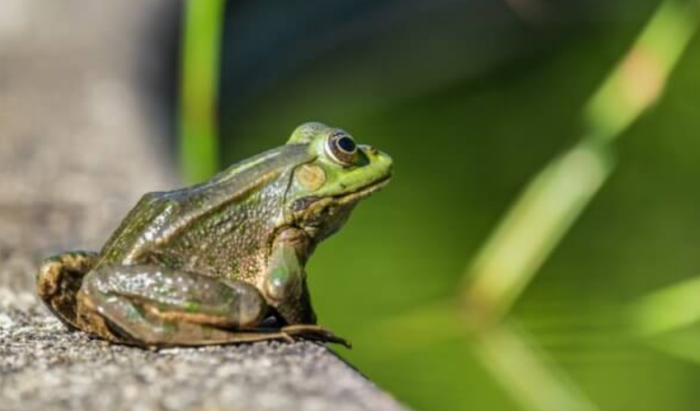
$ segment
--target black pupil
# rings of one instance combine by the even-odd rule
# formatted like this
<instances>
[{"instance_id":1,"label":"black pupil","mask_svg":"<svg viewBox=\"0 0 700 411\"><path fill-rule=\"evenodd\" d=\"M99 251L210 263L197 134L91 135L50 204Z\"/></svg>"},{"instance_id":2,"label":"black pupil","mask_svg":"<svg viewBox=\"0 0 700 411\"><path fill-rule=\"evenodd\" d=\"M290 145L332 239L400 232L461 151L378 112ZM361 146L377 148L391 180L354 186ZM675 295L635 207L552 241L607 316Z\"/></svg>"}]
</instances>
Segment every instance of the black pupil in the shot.
<instances>
[{"instance_id":1,"label":"black pupil","mask_svg":"<svg viewBox=\"0 0 700 411\"><path fill-rule=\"evenodd\" d=\"M349 137L341 137L337 142L338 147L344 151L350 153L354 152L355 148L356 150L356 145L353 139Z\"/></svg>"}]
</instances>

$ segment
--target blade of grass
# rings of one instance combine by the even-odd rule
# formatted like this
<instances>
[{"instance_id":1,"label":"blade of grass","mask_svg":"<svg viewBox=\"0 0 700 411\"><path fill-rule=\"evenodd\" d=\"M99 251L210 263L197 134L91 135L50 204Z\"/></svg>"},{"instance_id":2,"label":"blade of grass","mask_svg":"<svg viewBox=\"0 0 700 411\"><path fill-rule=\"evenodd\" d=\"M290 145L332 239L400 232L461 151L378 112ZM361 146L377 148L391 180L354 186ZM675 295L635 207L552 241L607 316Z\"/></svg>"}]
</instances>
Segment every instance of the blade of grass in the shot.
<instances>
[{"instance_id":1,"label":"blade of grass","mask_svg":"<svg viewBox=\"0 0 700 411\"><path fill-rule=\"evenodd\" d=\"M583 118L588 131L572 149L552 160L529 184L465 272L462 311L468 327L477 330L501 318L521 293L611 173L614 166L614 152L611 144L625 129L660 97L663 86L698 27L699 22L698 3L678 0L667 0L661 4L629 52L615 68L586 105ZM624 91L636 85L649 85L632 81L639 71L655 74L641 77L655 79L651 86L653 92L633 92ZM686 319L678 318L669 321L683 324L696 317L685 312ZM420 317L420 306L405 317ZM663 304L651 304L645 310L652 311ZM402 316L397 316L391 322L404 323ZM623 107L618 115L613 109ZM427 312L433 310L428 305ZM639 55L647 56L640 60Z\"/></svg>"},{"instance_id":2,"label":"blade of grass","mask_svg":"<svg viewBox=\"0 0 700 411\"><path fill-rule=\"evenodd\" d=\"M613 162L600 147L583 142L549 164L529 185L478 254L468 271L471 281L464 293L465 311L476 324L488 324L501 317L521 293L543 263L573 224L613 170Z\"/></svg>"},{"instance_id":3,"label":"blade of grass","mask_svg":"<svg viewBox=\"0 0 700 411\"><path fill-rule=\"evenodd\" d=\"M629 311L633 328L638 335L649 336L665 333L700 322L700 277L695 277L678 284L673 285L654 292L633 304Z\"/></svg>"},{"instance_id":4,"label":"blade of grass","mask_svg":"<svg viewBox=\"0 0 700 411\"><path fill-rule=\"evenodd\" d=\"M629 322L629 330L635 337L640 338L649 346L664 353L700 365L700 301L698 297L700 293L700 277L695 277L679 283L657 290L633 303L626 312Z\"/></svg>"},{"instance_id":5,"label":"blade of grass","mask_svg":"<svg viewBox=\"0 0 700 411\"><path fill-rule=\"evenodd\" d=\"M584 133L578 144L549 163L528 185L465 272L465 284L461 292L463 324L470 333L474 351L496 379L524 408L538 411L559 410L591 410L596 408L569 381L566 375L551 364L508 323L502 319L611 174L615 164L614 142L638 118L659 99L668 78L698 26L697 2L669 0L662 2L630 50L612 71L585 107L583 114ZM408 316L429 324L430 306L423 315L420 308ZM454 337L452 333L432 333L425 329L423 335L438 341ZM413 343L424 346L430 339L423 338ZM395 318L396 325L407 324L400 318Z\"/></svg>"},{"instance_id":6,"label":"blade of grass","mask_svg":"<svg viewBox=\"0 0 700 411\"><path fill-rule=\"evenodd\" d=\"M462 294L465 308L478 323L490 323L502 317L525 288L613 171L614 148L612 144L629 126L657 101L669 76L698 26L698 3L679 0L667 0L660 5L628 53L613 70L585 107L583 118L586 131L578 144L566 153L550 162L528 185L465 272L465 283Z\"/></svg>"},{"instance_id":7,"label":"blade of grass","mask_svg":"<svg viewBox=\"0 0 700 411\"><path fill-rule=\"evenodd\" d=\"M217 114L219 73L223 16L225 0L196 1L190 0L184 2L184 15L181 68L182 72L180 82L181 92L179 124L181 160L184 178L189 183L198 182L214 174L219 168L217 151L218 145Z\"/></svg>"},{"instance_id":8,"label":"blade of grass","mask_svg":"<svg viewBox=\"0 0 700 411\"><path fill-rule=\"evenodd\" d=\"M584 112L584 121L591 132L604 143L609 143L621 135L641 114L658 100L670 75L697 29L700 16L700 12L697 1L681 0L667 0L662 3L638 38L635 44L588 103Z\"/></svg>"}]
</instances>

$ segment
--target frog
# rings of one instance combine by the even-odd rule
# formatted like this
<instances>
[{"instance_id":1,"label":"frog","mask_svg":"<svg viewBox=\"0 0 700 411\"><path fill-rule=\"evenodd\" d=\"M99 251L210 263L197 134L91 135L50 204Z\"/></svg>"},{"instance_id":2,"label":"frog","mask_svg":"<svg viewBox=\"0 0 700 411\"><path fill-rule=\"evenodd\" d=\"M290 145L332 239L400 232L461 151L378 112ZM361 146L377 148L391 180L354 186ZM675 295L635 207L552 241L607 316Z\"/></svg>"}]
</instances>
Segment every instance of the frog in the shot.
<instances>
[{"instance_id":1,"label":"frog","mask_svg":"<svg viewBox=\"0 0 700 411\"><path fill-rule=\"evenodd\" d=\"M206 181L181 189L146 193L129 212L99 251L69 251L50 256L41 262L36 279L37 294L53 314L71 330L79 330L109 342L155 349L164 347L215 345L275 340L292 342L302 339L352 346L349 341L318 323L311 301L305 266L318 244L339 230L359 202L386 186L392 177L392 158L368 144L360 144L345 130L312 121L296 128L285 144L232 165Z\"/></svg>"}]
</instances>

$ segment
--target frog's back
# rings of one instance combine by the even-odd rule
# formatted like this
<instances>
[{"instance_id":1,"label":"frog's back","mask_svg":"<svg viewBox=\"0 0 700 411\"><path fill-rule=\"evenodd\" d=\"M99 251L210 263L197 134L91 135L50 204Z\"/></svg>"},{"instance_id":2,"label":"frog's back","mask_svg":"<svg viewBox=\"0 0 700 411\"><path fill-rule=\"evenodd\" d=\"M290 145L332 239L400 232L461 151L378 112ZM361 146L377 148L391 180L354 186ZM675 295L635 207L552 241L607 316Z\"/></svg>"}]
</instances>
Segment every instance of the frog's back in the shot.
<instances>
[{"instance_id":1,"label":"frog's back","mask_svg":"<svg viewBox=\"0 0 700 411\"><path fill-rule=\"evenodd\" d=\"M288 186L293 167L308 159L305 147L288 145L267 152L233 166L206 182L192 187L166 192L157 192L145 194L104 246L99 264L160 264L175 268L182 268L210 275L240 278L253 277L263 266L269 241L274 231L283 221L284 194Z\"/></svg>"}]
</instances>

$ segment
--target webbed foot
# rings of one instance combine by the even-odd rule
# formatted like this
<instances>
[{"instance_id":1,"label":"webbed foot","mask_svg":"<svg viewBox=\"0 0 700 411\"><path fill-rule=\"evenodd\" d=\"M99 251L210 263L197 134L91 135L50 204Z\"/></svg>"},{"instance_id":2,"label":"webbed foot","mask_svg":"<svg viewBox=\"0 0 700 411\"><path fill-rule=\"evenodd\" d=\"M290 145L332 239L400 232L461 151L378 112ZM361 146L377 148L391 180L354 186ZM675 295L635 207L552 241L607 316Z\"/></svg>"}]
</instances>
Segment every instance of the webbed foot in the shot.
<instances>
[{"instance_id":1,"label":"webbed foot","mask_svg":"<svg viewBox=\"0 0 700 411\"><path fill-rule=\"evenodd\" d=\"M37 294L55 316L70 328L75 329L79 328L76 317L76 296L81 286L84 277L93 267L98 257L98 252L73 251L60 254L45 259L40 265L36 280Z\"/></svg>"}]
</instances>

